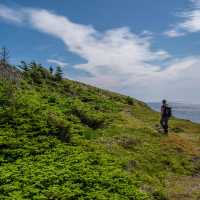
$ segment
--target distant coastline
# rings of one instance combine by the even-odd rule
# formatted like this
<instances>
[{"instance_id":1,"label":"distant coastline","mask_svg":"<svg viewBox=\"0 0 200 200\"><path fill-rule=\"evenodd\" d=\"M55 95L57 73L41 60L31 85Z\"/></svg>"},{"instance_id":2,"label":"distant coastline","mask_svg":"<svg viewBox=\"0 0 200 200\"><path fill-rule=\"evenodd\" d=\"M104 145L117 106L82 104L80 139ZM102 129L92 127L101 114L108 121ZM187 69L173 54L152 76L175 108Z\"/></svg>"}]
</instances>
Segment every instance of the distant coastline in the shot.
<instances>
[{"instance_id":1,"label":"distant coastline","mask_svg":"<svg viewBox=\"0 0 200 200\"><path fill-rule=\"evenodd\" d=\"M194 104L176 103L172 103L174 102L168 104L172 107L173 114L175 117L183 119L190 120L197 123L200 123L200 104ZM160 109L161 103L157 102L151 102L147 103L152 109L156 111L160 111Z\"/></svg>"}]
</instances>

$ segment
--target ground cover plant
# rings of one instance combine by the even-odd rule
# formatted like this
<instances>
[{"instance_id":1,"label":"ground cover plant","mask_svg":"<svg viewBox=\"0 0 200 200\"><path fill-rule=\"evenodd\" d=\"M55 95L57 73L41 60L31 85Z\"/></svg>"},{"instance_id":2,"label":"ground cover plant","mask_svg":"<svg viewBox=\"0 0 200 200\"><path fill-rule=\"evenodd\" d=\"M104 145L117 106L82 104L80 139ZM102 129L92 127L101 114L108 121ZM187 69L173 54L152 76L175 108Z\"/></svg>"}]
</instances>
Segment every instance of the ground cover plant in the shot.
<instances>
[{"instance_id":1,"label":"ground cover plant","mask_svg":"<svg viewBox=\"0 0 200 200\"><path fill-rule=\"evenodd\" d=\"M45 68L35 63L23 63L20 67L20 80L14 81L12 76L0 80L0 199L20 200L27 199L58 199L62 200L69 199L92 199L106 200L111 199L128 199L132 200L155 199L159 200L170 199L200 199L199 173L200 165L200 125L185 120L171 119L170 134L166 136L158 131L159 113L154 112L145 104L133 98L100 89L81 83L62 78L61 74L53 74Z\"/></svg>"}]
</instances>

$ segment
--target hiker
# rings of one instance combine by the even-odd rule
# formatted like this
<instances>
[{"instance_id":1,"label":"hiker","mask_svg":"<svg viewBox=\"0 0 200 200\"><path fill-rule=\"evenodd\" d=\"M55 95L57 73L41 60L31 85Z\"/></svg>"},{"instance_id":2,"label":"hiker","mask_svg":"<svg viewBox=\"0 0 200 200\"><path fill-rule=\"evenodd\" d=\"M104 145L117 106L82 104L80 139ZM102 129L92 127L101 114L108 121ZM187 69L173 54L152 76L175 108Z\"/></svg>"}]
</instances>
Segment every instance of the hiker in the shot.
<instances>
[{"instance_id":1,"label":"hiker","mask_svg":"<svg viewBox=\"0 0 200 200\"><path fill-rule=\"evenodd\" d=\"M161 112L161 118L160 123L164 131L164 133L166 133L167 135L168 131L168 123L169 119L171 116L171 108L167 105L167 101L165 100L162 101Z\"/></svg>"}]
</instances>

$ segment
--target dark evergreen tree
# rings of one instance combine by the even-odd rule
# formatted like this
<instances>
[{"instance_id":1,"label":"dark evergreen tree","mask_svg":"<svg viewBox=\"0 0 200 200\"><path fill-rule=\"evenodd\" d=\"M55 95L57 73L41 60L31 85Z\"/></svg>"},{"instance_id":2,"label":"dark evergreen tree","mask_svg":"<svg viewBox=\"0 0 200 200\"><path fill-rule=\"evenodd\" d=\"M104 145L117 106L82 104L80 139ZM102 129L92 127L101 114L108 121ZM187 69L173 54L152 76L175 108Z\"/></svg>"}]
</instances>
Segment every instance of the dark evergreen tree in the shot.
<instances>
[{"instance_id":1,"label":"dark evergreen tree","mask_svg":"<svg viewBox=\"0 0 200 200\"><path fill-rule=\"evenodd\" d=\"M63 74L62 70L60 66L57 66L56 69L55 74L55 78L57 81L61 81L62 80L62 76Z\"/></svg>"},{"instance_id":2,"label":"dark evergreen tree","mask_svg":"<svg viewBox=\"0 0 200 200\"><path fill-rule=\"evenodd\" d=\"M9 52L6 47L2 47L2 49L0 51L0 64L7 65L8 63L9 56Z\"/></svg>"},{"instance_id":3,"label":"dark evergreen tree","mask_svg":"<svg viewBox=\"0 0 200 200\"><path fill-rule=\"evenodd\" d=\"M29 70L29 66L28 65L25 61L21 61L21 64L17 67L19 68L23 71L28 71Z\"/></svg>"},{"instance_id":4,"label":"dark evergreen tree","mask_svg":"<svg viewBox=\"0 0 200 200\"><path fill-rule=\"evenodd\" d=\"M51 65L49 68L50 73L53 74L53 69Z\"/></svg>"}]
</instances>

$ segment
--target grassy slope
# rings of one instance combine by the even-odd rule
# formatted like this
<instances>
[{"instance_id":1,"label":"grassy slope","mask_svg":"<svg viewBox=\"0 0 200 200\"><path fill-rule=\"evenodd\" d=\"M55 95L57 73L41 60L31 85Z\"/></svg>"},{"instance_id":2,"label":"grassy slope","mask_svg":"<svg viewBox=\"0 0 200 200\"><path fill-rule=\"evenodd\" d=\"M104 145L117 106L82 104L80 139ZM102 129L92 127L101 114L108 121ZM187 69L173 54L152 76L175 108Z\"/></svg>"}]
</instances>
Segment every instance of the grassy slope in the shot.
<instances>
[{"instance_id":1,"label":"grassy slope","mask_svg":"<svg viewBox=\"0 0 200 200\"><path fill-rule=\"evenodd\" d=\"M159 114L154 112L143 103L127 97L68 80L54 82L50 79L35 82L30 78L23 80L19 88L0 82L0 152L0 199L97 199L101 200L106 199L195 199L200 198L200 190L198 172L200 168L200 125L195 124L188 121L175 119L171 120L171 130L169 136L165 136L157 131L156 125L159 121Z\"/></svg>"}]
</instances>

